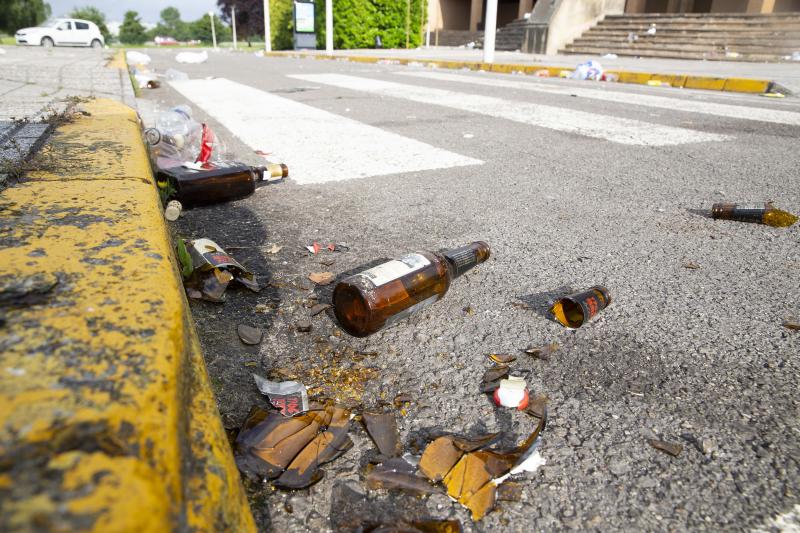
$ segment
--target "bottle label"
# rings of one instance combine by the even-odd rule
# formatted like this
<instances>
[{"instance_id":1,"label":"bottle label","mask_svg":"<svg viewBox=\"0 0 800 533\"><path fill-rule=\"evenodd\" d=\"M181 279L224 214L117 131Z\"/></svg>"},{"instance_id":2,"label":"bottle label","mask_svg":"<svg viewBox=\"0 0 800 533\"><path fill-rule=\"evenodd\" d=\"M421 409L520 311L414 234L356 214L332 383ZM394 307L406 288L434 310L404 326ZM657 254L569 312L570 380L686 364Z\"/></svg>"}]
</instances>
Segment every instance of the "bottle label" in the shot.
<instances>
[{"instance_id":1,"label":"bottle label","mask_svg":"<svg viewBox=\"0 0 800 533\"><path fill-rule=\"evenodd\" d=\"M403 276L421 269L426 266L430 265L430 261L420 254L410 254L397 260L393 260L382 264L360 273L360 275L367 279L374 287L378 287L395 280Z\"/></svg>"},{"instance_id":2,"label":"bottle label","mask_svg":"<svg viewBox=\"0 0 800 533\"><path fill-rule=\"evenodd\" d=\"M434 303L440 298L440 294L434 294L434 295L407 308L400 312L393 315L386 320L385 327L387 327L399 321L408 317L413 314Z\"/></svg>"}]
</instances>

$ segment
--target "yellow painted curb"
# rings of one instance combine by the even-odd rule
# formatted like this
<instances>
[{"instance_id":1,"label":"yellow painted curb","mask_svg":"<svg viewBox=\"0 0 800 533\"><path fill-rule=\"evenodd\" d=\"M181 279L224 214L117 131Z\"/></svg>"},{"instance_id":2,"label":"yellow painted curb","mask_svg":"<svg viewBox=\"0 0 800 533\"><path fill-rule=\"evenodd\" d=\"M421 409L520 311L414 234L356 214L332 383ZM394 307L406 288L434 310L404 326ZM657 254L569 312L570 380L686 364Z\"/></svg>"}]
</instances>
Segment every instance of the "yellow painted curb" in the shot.
<instances>
[{"instance_id":1,"label":"yellow painted curb","mask_svg":"<svg viewBox=\"0 0 800 533\"><path fill-rule=\"evenodd\" d=\"M0 524L1 530L118 531L255 531L255 527L216 408L191 321L135 112L112 100L94 100L84 105L87 114L59 127L38 156L41 169L0 194L4 223L0 227L0 313L6 323L0 330ZM16 298L10 298L9 285L23 284Z\"/></svg>"},{"instance_id":2,"label":"yellow painted curb","mask_svg":"<svg viewBox=\"0 0 800 533\"><path fill-rule=\"evenodd\" d=\"M476 62L388 57L364 56L327 55L302 52L283 52L278 51L263 54L267 56L281 57L327 59L369 63L379 63L406 64L413 63L449 69L461 69L480 70L501 73L518 73L531 74L540 70L548 70L551 77L559 77L560 72L565 71L571 72L573 68L556 66L538 65ZM703 76L665 74L631 71L611 70L607 72L618 75L620 83L647 85L649 81L659 81L673 87L678 87L731 92L758 93L768 92L773 85L772 81L766 80L735 78L719 78Z\"/></svg>"},{"instance_id":3,"label":"yellow painted curb","mask_svg":"<svg viewBox=\"0 0 800 533\"><path fill-rule=\"evenodd\" d=\"M125 51L123 49L119 49L115 54L113 58L109 61L106 67L110 68L121 69L127 69L127 64L125 55Z\"/></svg>"}]
</instances>

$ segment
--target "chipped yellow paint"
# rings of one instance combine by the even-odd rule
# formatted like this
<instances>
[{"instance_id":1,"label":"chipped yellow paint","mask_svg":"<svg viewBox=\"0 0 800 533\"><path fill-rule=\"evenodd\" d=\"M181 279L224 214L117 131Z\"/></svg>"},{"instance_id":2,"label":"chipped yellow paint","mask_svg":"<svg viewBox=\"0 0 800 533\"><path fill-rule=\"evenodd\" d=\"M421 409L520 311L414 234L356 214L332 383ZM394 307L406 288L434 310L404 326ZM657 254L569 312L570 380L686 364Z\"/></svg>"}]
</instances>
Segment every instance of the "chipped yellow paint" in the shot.
<instances>
[{"instance_id":1,"label":"chipped yellow paint","mask_svg":"<svg viewBox=\"0 0 800 533\"><path fill-rule=\"evenodd\" d=\"M562 71L572 72L573 68L556 66L501 63L492 63L423 59L350 55L326 55L304 52L276 52L265 53L266 56L299 58L338 59L366 63L389 62L401 64L416 63L446 69L463 69L488 71L500 73L517 73L532 74L539 70L548 70L550 77L559 77ZM618 75L620 83L638 84L645 85L651 80L669 83L671 87L681 87L731 92L762 93L767 92L772 83L766 80L731 78L715 78L711 77L611 70L606 72Z\"/></svg>"},{"instance_id":2,"label":"chipped yellow paint","mask_svg":"<svg viewBox=\"0 0 800 533\"><path fill-rule=\"evenodd\" d=\"M725 82L722 90L727 92L762 93L768 92L772 84L770 82L763 80L759 80L736 78L728 78Z\"/></svg>"},{"instance_id":3,"label":"chipped yellow paint","mask_svg":"<svg viewBox=\"0 0 800 533\"><path fill-rule=\"evenodd\" d=\"M124 50L120 48L106 66L109 68L120 69L127 69L127 64Z\"/></svg>"},{"instance_id":4,"label":"chipped yellow paint","mask_svg":"<svg viewBox=\"0 0 800 533\"><path fill-rule=\"evenodd\" d=\"M0 194L0 206L6 223L0 229L0 292L13 283L37 278L56 285L32 302L19 300L4 304L5 327L0 330L0 474L12 483L0 482L0 529L58 529L90 531L159 531L179 529L254 531L254 525L209 387L206 372L192 326L135 112L121 103L97 99L84 105L88 114L58 128L38 157L41 169Z\"/></svg>"},{"instance_id":5,"label":"chipped yellow paint","mask_svg":"<svg viewBox=\"0 0 800 533\"><path fill-rule=\"evenodd\" d=\"M721 91L725 85L726 79L724 78L718 78L699 76L688 76L684 85L685 88Z\"/></svg>"},{"instance_id":6,"label":"chipped yellow paint","mask_svg":"<svg viewBox=\"0 0 800 533\"><path fill-rule=\"evenodd\" d=\"M684 87L687 77L686 75L679 75L657 74L653 74L649 81L658 81L664 84L669 84L670 87Z\"/></svg>"}]
</instances>

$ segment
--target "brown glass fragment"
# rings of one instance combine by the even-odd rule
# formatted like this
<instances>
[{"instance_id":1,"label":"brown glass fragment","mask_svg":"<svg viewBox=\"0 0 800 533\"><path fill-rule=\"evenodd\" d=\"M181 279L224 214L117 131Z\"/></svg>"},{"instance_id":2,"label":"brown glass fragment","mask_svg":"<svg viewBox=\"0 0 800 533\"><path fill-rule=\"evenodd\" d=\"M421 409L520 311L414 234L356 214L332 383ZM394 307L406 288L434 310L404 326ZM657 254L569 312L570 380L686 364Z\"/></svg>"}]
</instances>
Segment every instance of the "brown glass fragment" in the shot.
<instances>
[{"instance_id":1,"label":"brown glass fragment","mask_svg":"<svg viewBox=\"0 0 800 533\"><path fill-rule=\"evenodd\" d=\"M800 330L800 320L794 319L788 319L784 321L783 320L782 326L788 329L793 330Z\"/></svg>"},{"instance_id":2,"label":"brown glass fragment","mask_svg":"<svg viewBox=\"0 0 800 533\"><path fill-rule=\"evenodd\" d=\"M528 406L522 411L536 418L543 419L546 415L546 410L548 399L547 395L539 395L529 399Z\"/></svg>"},{"instance_id":3,"label":"brown glass fragment","mask_svg":"<svg viewBox=\"0 0 800 533\"><path fill-rule=\"evenodd\" d=\"M553 343L543 346L530 346L523 351L528 354L538 359L546 361L550 359L551 355L560 347L557 343Z\"/></svg>"},{"instance_id":4,"label":"brown glass fragment","mask_svg":"<svg viewBox=\"0 0 800 533\"><path fill-rule=\"evenodd\" d=\"M287 468L275 482L276 486L289 489L298 489L307 487L321 480L323 473L317 468L322 464L341 454L345 450L353 445L347 434L350 424L350 411L339 407L331 407L332 413L326 431L318 434L296 455Z\"/></svg>"},{"instance_id":5,"label":"brown glass fragment","mask_svg":"<svg viewBox=\"0 0 800 533\"><path fill-rule=\"evenodd\" d=\"M523 485L519 483L508 481L502 483L497 487L496 498L499 501L519 501L522 499L523 489Z\"/></svg>"},{"instance_id":6,"label":"brown glass fragment","mask_svg":"<svg viewBox=\"0 0 800 533\"><path fill-rule=\"evenodd\" d=\"M493 353L488 355L488 358L493 362L499 364L507 364L513 362L518 358L516 356L509 354L497 354Z\"/></svg>"},{"instance_id":7,"label":"brown glass fragment","mask_svg":"<svg viewBox=\"0 0 800 533\"><path fill-rule=\"evenodd\" d=\"M420 494L440 493L441 489L431 484L428 480L413 473L402 467L398 468L394 467L390 461L388 463L379 465L372 469L366 480L368 488L373 490L382 489L397 489Z\"/></svg>"},{"instance_id":8,"label":"brown glass fragment","mask_svg":"<svg viewBox=\"0 0 800 533\"><path fill-rule=\"evenodd\" d=\"M648 443L654 448L670 455L676 457L680 454L682 450L682 446L680 444L656 439L648 439Z\"/></svg>"},{"instance_id":9,"label":"brown glass fragment","mask_svg":"<svg viewBox=\"0 0 800 533\"><path fill-rule=\"evenodd\" d=\"M235 444L236 462L242 472L247 476L273 479L281 476L277 485L288 488L300 488L314 483L323 477L316 467L339 456L353 445L348 435L350 412L329 402L325 405L313 404L308 412L292 418L283 417L278 411L265 411L261 409L253 409L238 435ZM320 434L321 427L326 429Z\"/></svg>"},{"instance_id":10,"label":"brown glass fragment","mask_svg":"<svg viewBox=\"0 0 800 533\"><path fill-rule=\"evenodd\" d=\"M364 531L368 533L462 533L462 528L461 523L457 520L420 520L409 522L403 522L392 525L381 525L369 530Z\"/></svg>"},{"instance_id":11,"label":"brown glass fragment","mask_svg":"<svg viewBox=\"0 0 800 533\"><path fill-rule=\"evenodd\" d=\"M401 448L395 415L391 413L385 413L363 412L362 419L367 431L381 454L387 457L394 457L400 455Z\"/></svg>"},{"instance_id":12,"label":"brown glass fragment","mask_svg":"<svg viewBox=\"0 0 800 533\"><path fill-rule=\"evenodd\" d=\"M490 450L483 450L465 454L443 479L449 495L464 505L489 482L493 479L507 473L514 465L518 458L512 454L503 454Z\"/></svg>"},{"instance_id":13,"label":"brown glass fragment","mask_svg":"<svg viewBox=\"0 0 800 533\"><path fill-rule=\"evenodd\" d=\"M483 518L488 512L492 510L495 504L497 487L494 483L488 482L478 490L470 497L461 503L471 511L471 515L473 520L477 521Z\"/></svg>"},{"instance_id":14,"label":"brown glass fragment","mask_svg":"<svg viewBox=\"0 0 800 533\"><path fill-rule=\"evenodd\" d=\"M420 459L419 466L420 472L434 482L441 481L447 473L459 460L464 453L453 445L453 437L446 436L435 439L427 446Z\"/></svg>"},{"instance_id":15,"label":"brown glass fragment","mask_svg":"<svg viewBox=\"0 0 800 533\"><path fill-rule=\"evenodd\" d=\"M507 366L496 366L486 370L483 376L482 381L484 383L490 383L507 377L511 369Z\"/></svg>"},{"instance_id":16,"label":"brown glass fragment","mask_svg":"<svg viewBox=\"0 0 800 533\"><path fill-rule=\"evenodd\" d=\"M498 432L484 435L472 438L452 437L453 446L464 452L472 452L486 447L494 443L500 438L501 434Z\"/></svg>"}]
</instances>

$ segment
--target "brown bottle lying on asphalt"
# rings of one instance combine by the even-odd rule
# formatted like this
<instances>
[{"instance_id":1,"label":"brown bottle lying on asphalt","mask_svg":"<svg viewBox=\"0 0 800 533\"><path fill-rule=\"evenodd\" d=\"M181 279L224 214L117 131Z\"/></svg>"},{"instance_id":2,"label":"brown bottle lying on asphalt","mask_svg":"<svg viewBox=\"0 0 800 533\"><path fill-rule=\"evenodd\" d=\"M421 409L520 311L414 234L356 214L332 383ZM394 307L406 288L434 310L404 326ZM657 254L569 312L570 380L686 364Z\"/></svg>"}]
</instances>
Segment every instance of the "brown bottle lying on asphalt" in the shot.
<instances>
[{"instance_id":1,"label":"brown bottle lying on asphalt","mask_svg":"<svg viewBox=\"0 0 800 533\"><path fill-rule=\"evenodd\" d=\"M478 242L441 253L425 251L407 255L397 260L392 260L345 279L336 285L333 295L333 303L336 316L343 329L355 337L365 337L408 316L437 301L446 293L452 280L484 261L490 256L490 248L484 241Z\"/></svg>"},{"instance_id":2,"label":"brown bottle lying on asphalt","mask_svg":"<svg viewBox=\"0 0 800 533\"><path fill-rule=\"evenodd\" d=\"M172 187L171 199L177 199L186 207L191 207L225 202L244 198L254 193L257 182L272 178L288 177L288 167L283 164L271 163L265 166L255 167L235 162L214 162L198 170L184 167L180 165L168 168L158 168L157 179L159 187Z\"/></svg>"},{"instance_id":3,"label":"brown bottle lying on asphalt","mask_svg":"<svg viewBox=\"0 0 800 533\"><path fill-rule=\"evenodd\" d=\"M764 203L766 204L747 205L728 203L717 203L713 204L711 212L713 218L765 224L775 227L788 227L794 224L798 219L798 217L785 211L775 208L771 202Z\"/></svg>"}]
</instances>

